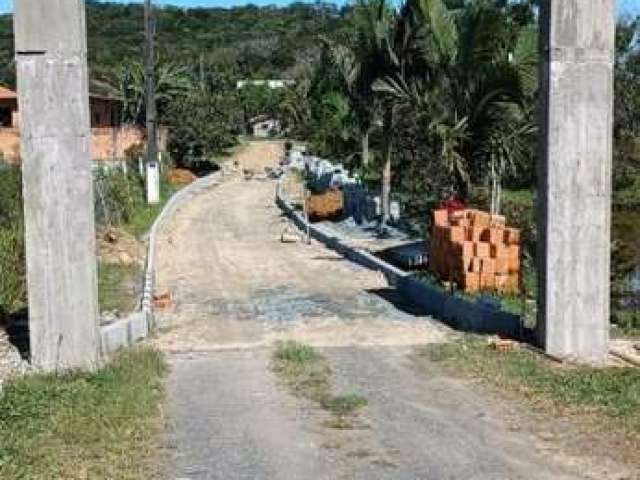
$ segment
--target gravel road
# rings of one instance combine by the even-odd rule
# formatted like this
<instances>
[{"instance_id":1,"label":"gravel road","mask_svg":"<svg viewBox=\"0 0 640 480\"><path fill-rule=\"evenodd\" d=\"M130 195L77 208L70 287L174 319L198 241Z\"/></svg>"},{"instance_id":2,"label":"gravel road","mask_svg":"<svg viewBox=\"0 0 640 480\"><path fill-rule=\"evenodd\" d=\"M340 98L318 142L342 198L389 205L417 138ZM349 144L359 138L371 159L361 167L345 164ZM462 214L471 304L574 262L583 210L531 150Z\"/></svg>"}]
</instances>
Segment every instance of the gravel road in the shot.
<instances>
[{"instance_id":1,"label":"gravel road","mask_svg":"<svg viewBox=\"0 0 640 480\"><path fill-rule=\"evenodd\" d=\"M434 366L414 358L415 346L444 341L453 334L433 319L416 315L409 306L385 300L394 297L379 274L352 264L318 244L280 243L280 235L285 223L273 201L275 185L272 181L229 178L180 210L159 241L159 288L172 290L177 306L161 316L168 327L155 341L167 354L172 368L168 382L166 476L171 479L484 479L526 479L631 478L624 469L591 451L581 452L568 435L559 443L542 437L544 422L536 424L515 407L482 390L478 385L445 375ZM369 400L353 429L338 430L327 425L327 414L309 402L292 397L269 370L269 359L275 340L294 339L319 347L335 371L335 387L341 392L359 392ZM277 162L283 146L274 142L258 142L246 147L236 156L243 168L259 169ZM567 431L562 422L553 422Z\"/></svg>"}]
</instances>

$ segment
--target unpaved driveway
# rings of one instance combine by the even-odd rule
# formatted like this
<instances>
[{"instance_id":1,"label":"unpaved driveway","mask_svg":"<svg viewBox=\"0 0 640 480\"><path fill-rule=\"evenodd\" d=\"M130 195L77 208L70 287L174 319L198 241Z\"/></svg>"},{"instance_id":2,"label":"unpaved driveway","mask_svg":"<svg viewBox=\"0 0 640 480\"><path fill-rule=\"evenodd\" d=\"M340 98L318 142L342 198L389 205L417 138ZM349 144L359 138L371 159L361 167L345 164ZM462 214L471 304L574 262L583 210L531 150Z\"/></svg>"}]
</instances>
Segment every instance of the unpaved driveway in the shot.
<instances>
[{"instance_id":1,"label":"unpaved driveway","mask_svg":"<svg viewBox=\"0 0 640 480\"><path fill-rule=\"evenodd\" d=\"M452 379L412 360L413 346L443 340L451 333L432 319L414 315L410 307L383 299L391 294L380 275L352 264L318 244L280 243L283 220L273 202L275 183L264 180L246 181L234 176L205 193L178 212L159 244L159 284L174 293L176 309L163 315L163 321L172 326L156 340L168 355L172 369L168 384L167 478L179 479L531 479L620 478L618 468L597 457L567 455L513 423L518 412L460 380ZM327 426L327 414L305 401L290 396L269 370L269 359L274 340L291 338L320 347L335 371L338 391L362 393L369 401L353 430L337 430ZM244 167L257 169L277 163L282 145L262 142L247 146L237 157Z\"/></svg>"}]
</instances>

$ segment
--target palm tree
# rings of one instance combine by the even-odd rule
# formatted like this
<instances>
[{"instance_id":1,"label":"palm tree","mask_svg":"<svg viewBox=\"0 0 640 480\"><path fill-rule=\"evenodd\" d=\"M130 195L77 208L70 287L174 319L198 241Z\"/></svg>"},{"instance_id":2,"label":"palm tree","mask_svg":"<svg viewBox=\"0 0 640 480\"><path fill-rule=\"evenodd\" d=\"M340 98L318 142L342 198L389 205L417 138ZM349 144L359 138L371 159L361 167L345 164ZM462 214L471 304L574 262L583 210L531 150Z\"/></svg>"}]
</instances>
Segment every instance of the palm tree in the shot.
<instances>
[{"instance_id":1,"label":"palm tree","mask_svg":"<svg viewBox=\"0 0 640 480\"><path fill-rule=\"evenodd\" d=\"M145 121L145 96L146 88L145 84L144 65L138 61L130 61L125 63L105 80L95 80L93 83L103 88L111 95L122 102L122 122L144 125ZM164 113L172 101L181 96L185 95L195 87L192 77L187 67L171 63L162 63L156 66L156 101L160 116Z\"/></svg>"},{"instance_id":2,"label":"palm tree","mask_svg":"<svg viewBox=\"0 0 640 480\"><path fill-rule=\"evenodd\" d=\"M467 192L473 178L483 171L490 180L492 194L491 211L498 214L500 208L500 186L502 177L530 154L535 131L532 106L537 84L537 61L536 32L530 28L508 25L501 9L487 2L470 3L460 10L448 10L443 0L411 0L402 8L396 31L396 60L396 73L377 82L377 90L386 92L405 105L412 105L430 117L429 127L440 146L440 162L454 176L458 191ZM399 41L406 42L398 47Z\"/></svg>"},{"instance_id":3,"label":"palm tree","mask_svg":"<svg viewBox=\"0 0 640 480\"><path fill-rule=\"evenodd\" d=\"M354 35L347 44L325 39L325 43L342 77L361 140L361 161L364 168L368 166L370 159L370 136L374 129L381 127L383 140L382 196L382 227L388 222L390 209L391 167L393 144L393 129L395 110L394 99L384 93L376 92L375 85L380 79L396 75L396 71L399 67L399 60L395 50L397 14L386 0L359 0L354 7L353 13Z\"/></svg>"}]
</instances>

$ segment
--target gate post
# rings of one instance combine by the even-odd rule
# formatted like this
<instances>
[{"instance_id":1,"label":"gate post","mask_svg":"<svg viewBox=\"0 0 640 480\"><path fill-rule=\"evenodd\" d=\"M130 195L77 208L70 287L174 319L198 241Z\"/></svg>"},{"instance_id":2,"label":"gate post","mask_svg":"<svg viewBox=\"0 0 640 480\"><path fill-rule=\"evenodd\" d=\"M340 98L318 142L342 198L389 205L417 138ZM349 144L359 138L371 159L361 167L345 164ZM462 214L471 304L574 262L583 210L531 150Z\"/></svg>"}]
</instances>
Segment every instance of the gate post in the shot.
<instances>
[{"instance_id":1,"label":"gate post","mask_svg":"<svg viewBox=\"0 0 640 480\"><path fill-rule=\"evenodd\" d=\"M83 0L16 0L14 20L22 150L29 312L30 344L32 363L46 371L92 367L98 362L97 291L93 189L90 156L90 125L88 92L85 6Z\"/></svg>"},{"instance_id":2,"label":"gate post","mask_svg":"<svg viewBox=\"0 0 640 480\"><path fill-rule=\"evenodd\" d=\"M543 0L541 4L541 43L542 47L541 86L542 143L538 175L539 278L538 339L549 354L587 364L603 364L608 353L610 301L610 233L613 102L613 79L616 7L615 0Z\"/></svg>"}]
</instances>

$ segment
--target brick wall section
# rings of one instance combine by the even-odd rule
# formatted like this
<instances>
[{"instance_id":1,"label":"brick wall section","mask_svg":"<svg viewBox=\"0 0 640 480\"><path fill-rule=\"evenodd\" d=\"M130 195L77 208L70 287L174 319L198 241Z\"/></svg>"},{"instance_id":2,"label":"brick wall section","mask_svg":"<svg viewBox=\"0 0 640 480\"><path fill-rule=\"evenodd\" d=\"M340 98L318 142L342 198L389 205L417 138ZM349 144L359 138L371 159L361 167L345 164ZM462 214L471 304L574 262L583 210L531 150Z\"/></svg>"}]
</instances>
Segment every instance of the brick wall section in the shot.
<instances>
[{"instance_id":1,"label":"brick wall section","mask_svg":"<svg viewBox=\"0 0 640 480\"><path fill-rule=\"evenodd\" d=\"M101 128L92 128L91 155L91 159L102 160L124 158L126 152L130 147L140 144L144 141L144 137L140 129L133 127L112 128L105 127Z\"/></svg>"},{"instance_id":2,"label":"brick wall section","mask_svg":"<svg viewBox=\"0 0 640 480\"><path fill-rule=\"evenodd\" d=\"M12 164L17 164L20 160L20 139L19 130L15 128L0 128L0 159L4 159L5 162Z\"/></svg>"},{"instance_id":3,"label":"brick wall section","mask_svg":"<svg viewBox=\"0 0 640 480\"><path fill-rule=\"evenodd\" d=\"M133 146L145 143L145 130L134 126L125 126L118 128L92 128L91 156L93 160L105 160L120 159L124 158L127 150ZM4 160L9 163L15 164L20 162L20 134L18 129L12 128L0 128L0 151L4 156ZM168 138L168 131L166 127L159 128L159 151L166 151Z\"/></svg>"}]
</instances>

